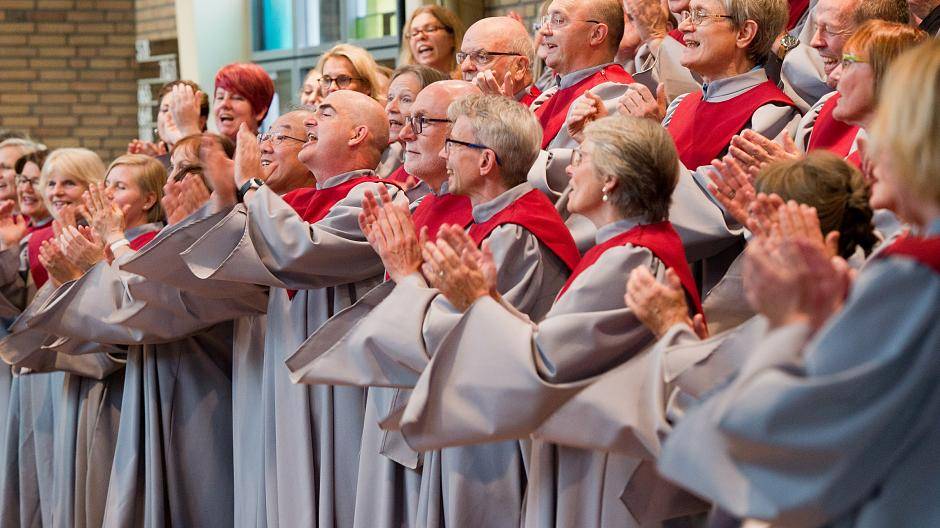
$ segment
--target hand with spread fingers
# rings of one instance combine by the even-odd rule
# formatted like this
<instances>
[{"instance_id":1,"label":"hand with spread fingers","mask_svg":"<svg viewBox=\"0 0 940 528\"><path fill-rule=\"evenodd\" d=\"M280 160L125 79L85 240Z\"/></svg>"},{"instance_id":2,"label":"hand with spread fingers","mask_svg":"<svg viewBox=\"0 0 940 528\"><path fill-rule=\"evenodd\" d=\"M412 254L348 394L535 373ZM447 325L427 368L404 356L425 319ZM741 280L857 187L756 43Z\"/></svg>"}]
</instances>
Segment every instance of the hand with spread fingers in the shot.
<instances>
[{"instance_id":1,"label":"hand with spread fingers","mask_svg":"<svg viewBox=\"0 0 940 528\"><path fill-rule=\"evenodd\" d=\"M839 231L832 231L824 236L821 230L817 212L815 208L791 200L777 208L777 215L778 219L776 227L780 232L780 237L786 239L801 239L814 246L831 257L838 255Z\"/></svg>"},{"instance_id":2,"label":"hand with spread fingers","mask_svg":"<svg viewBox=\"0 0 940 528\"><path fill-rule=\"evenodd\" d=\"M101 240L108 244L124 238L125 224L125 214L121 207L106 196L103 184L99 183L90 185L83 195L83 205L80 210L90 226Z\"/></svg>"},{"instance_id":3,"label":"hand with spread fingers","mask_svg":"<svg viewBox=\"0 0 940 528\"><path fill-rule=\"evenodd\" d=\"M641 118L652 119L660 123L665 116L667 105L665 90L665 85L660 83L657 87L657 92L655 97L645 85L638 83L631 83L627 91L618 101L618 110L621 114Z\"/></svg>"},{"instance_id":4,"label":"hand with spread fingers","mask_svg":"<svg viewBox=\"0 0 940 528\"><path fill-rule=\"evenodd\" d=\"M54 239L43 241L39 249L38 260L47 272L53 285L57 287L65 283L80 278L84 273L72 264L64 255L58 243Z\"/></svg>"},{"instance_id":5,"label":"hand with spread fingers","mask_svg":"<svg viewBox=\"0 0 940 528\"><path fill-rule=\"evenodd\" d=\"M61 233L55 240L62 252L70 263L83 273L98 263L106 259L104 243L100 240L94 230L86 228L82 229L74 226L67 226L62 229Z\"/></svg>"},{"instance_id":6,"label":"hand with spread fingers","mask_svg":"<svg viewBox=\"0 0 940 528\"><path fill-rule=\"evenodd\" d=\"M261 154L260 145L255 135L250 130L246 124L242 123L239 128L237 135L237 142L234 160L234 183L237 188L252 179L264 179L264 173L261 163Z\"/></svg>"},{"instance_id":7,"label":"hand with spread fingers","mask_svg":"<svg viewBox=\"0 0 940 528\"><path fill-rule=\"evenodd\" d=\"M377 198L373 192L367 190L364 194L362 205L362 210L358 217L360 229L367 238L374 228L377 220L379 211L385 206L392 203L392 198L386 187L383 185L379 187L379 195Z\"/></svg>"},{"instance_id":8,"label":"hand with spread fingers","mask_svg":"<svg viewBox=\"0 0 940 528\"><path fill-rule=\"evenodd\" d=\"M755 198L751 203L748 213L747 227L756 237L770 237L779 234L776 225L779 219L778 210L785 203L777 194L758 193Z\"/></svg>"},{"instance_id":9,"label":"hand with spread fingers","mask_svg":"<svg viewBox=\"0 0 940 528\"><path fill-rule=\"evenodd\" d=\"M484 94L493 95L498 95L513 98L515 94L526 86L517 86L512 77L513 72L509 69L502 79L497 79L492 70L485 70L477 73L473 80L473 84L477 86Z\"/></svg>"},{"instance_id":10,"label":"hand with spread fingers","mask_svg":"<svg viewBox=\"0 0 940 528\"><path fill-rule=\"evenodd\" d=\"M488 244L484 242L482 250L478 249L475 244L460 227L451 225L440 228L438 239L434 242L425 242L422 253L424 260L421 270L431 286L439 290L455 308L465 312L477 299L488 295L498 299L496 292L496 267Z\"/></svg>"},{"instance_id":11,"label":"hand with spread fingers","mask_svg":"<svg viewBox=\"0 0 940 528\"><path fill-rule=\"evenodd\" d=\"M716 159L712 161L713 171L709 171L708 175L712 182L708 186L708 190L721 204L732 218L742 225L746 225L750 207L755 198L755 191L751 179L735 159L730 156L726 156L722 159Z\"/></svg>"},{"instance_id":12,"label":"hand with spread fingers","mask_svg":"<svg viewBox=\"0 0 940 528\"><path fill-rule=\"evenodd\" d=\"M190 86L183 84L177 84L172 87L169 100L169 113L168 117L172 118L176 132L179 136L176 140L180 139L189 135L197 134L201 132L199 123L200 119L200 100L202 92L196 91Z\"/></svg>"},{"instance_id":13,"label":"hand with spread fingers","mask_svg":"<svg viewBox=\"0 0 940 528\"><path fill-rule=\"evenodd\" d=\"M694 318L689 316L689 308L680 279L672 269L666 271L666 283L659 283L646 267L637 267L631 271L627 284L627 289L624 298L626 304L637 318L659 339L674 325L679 323L688 325L702 340L708 336L703 316L697 313Z\"/></svg>"},{"instance_id":14,"label":"hand with spread fingers","mask_svg":"<svg viewBox=\"0 0 940 528\"><path fill-rule=\"evenodd\" d=\"M26 218L20 215L12 215L8 214L0 217L0 249L6 249L18 246L21 240L25 237L28 232L28 222Z\"/></svg>"},{"instance_id":15,"label":"hand with spread fingers","mask_svg":"<svg viewBox=\"0 0 940 528\"><path fill-rule=\"evenodd\" d=\"M407 204L399 203L387 203L378 210L373 226L366 236L369 242L379 255L390 278L397 282L414 273L419 271L422 263L421 246L427 238L427 229L423 228L419 235L411 217Z\"/></svg>"},{"instance_id":16,"label":"hand with spread fingers","mask_svg":"<svg viewBox=\"0 0 940 528\"><path fill-rule=\"evenodd\" d=\"M584 127L591 122L607 116L608 112L603 101L600 97L589 91L587 91L572 103L566 125L569 135L579 143L583 142L583 133Z\"/></svg>"},{"instance_id":17,"label":"hand with spread fingers","mask_svg":"<svg viewBox=\"0 0 940 528\"><path fill-rule=\"evenodd\" d=\"M130 154L140 154L155 157L163 155L167 153L165 145L161 142L153 142L143 141L139 139L134 139L128 144L127 153Z\"/></svg>"},{"instance_id":18,"label":"hand with spread fingers","mask_svg":"<svg viewBox=\"0 0 940 528\"><path fill-rule=\"evenodd\" d=\"M729 154L733 157L747 170L752 173L758 172L770 164L779 161L788 161L800 159L804 156L785 129L778 137L780 144L752 130L745 130L740 134L733 136L729 150Z\"/></svg>"},{"instance_id":19,"label":"hand with spread fingers","mask_svg":"<svg viewBox=\"0 0 940 528\"><path fill-rule=\"evenodd\" d=\"M237 203L237 189L234 178L235 170L235 162L228 158L221 146L217 141L210 137L202 136L198 155L203 169L203 173L206 179L206 183L212 187L211 199L215 212L221 211Z\"/></svg>"}]
</instances>

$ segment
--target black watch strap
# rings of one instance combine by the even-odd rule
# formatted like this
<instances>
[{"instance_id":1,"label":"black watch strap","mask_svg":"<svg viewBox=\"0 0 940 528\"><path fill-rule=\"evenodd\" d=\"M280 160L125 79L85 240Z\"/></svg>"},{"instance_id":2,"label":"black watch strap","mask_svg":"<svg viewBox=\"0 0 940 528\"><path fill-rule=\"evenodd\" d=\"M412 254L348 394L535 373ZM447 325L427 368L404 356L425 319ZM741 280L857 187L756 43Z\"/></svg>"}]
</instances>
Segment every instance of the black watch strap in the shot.
<instances>
[{"instance_id":1,"label":"black watch strap","mask_svg":"<svg viewBox=\"0 0 940 528\"><path fill-rule=\"evenodd\" d=\"M258 178L253 178L246 181L237 191L237 197L240 202L244 200L245 195L249 190L253 189L257 189L264 185L264 181Z\"/></svg>"}]
</instances>

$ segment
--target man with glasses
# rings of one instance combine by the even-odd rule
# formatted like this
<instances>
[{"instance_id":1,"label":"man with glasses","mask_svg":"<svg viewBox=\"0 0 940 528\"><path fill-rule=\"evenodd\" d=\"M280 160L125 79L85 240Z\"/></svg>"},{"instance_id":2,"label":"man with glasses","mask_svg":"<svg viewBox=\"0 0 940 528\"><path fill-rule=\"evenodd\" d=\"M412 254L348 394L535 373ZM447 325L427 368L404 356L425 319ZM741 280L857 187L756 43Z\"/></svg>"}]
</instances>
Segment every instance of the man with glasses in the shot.
<instances>
[{"instance_id":1,"label":"man with glasses","mask_svg":"<svg viewBox=\"0 0 940 528\"><path fill-rule=\"evenodd\" d=\"M534 47L525 27L516 20L509 17L489 17L481 20L470 26L465 34L459 51L456 56L457 62L465 81L472 82L485 93L512 97L528 107L541 92L533 85L533 80L531 67L535 57Z\"/></svg>"},{"instance_id":2,"label":"man with glasses","mask_svg":"<svg viewBox=\"0 0 940 528\"><path fill-rule=\"evenodd\" d=\"M540 151L541 129L530 111L507 97L490 95L470 95L453 102L445 115L452 123L440 152L447 171L446 187L450 192L470 198L473 222L467 230L475 244L485 243L495 260L495 271L503 300L537 321L543 317L580 255L553 205L526 181L526 173ZM411 387L461 313L432 287L434 278L423 277L420 235L405 206L386 202L363 221L371 244L376 248L392 281L384 298L372 299L373 291L346 314L368 307L368 315L350 322L339 316L320 329L287 363L301 381L313 383L334 382L405 388ZM526 481L522 446L515 440L425 453L418 509L422 514L416 525L519 527ZM380 419L392 419L410 396L404 392ZM401 440L387 443L386 451L397 457L410 450ZM395 368L370 368L379 364Z\"/></svg>"},{"instance_id":3,"label":"man with glasses","mask_svg":"<svg viewBox=\"0 0 940 528\"><path fill-rule=\"evenodd\" d=\"M536 102L535 114L543 128L542 148L575 148L577 144L564 125L573 101L589 90L601 100L605 106L612 110L616 107L617 101L627 90L627 85L634 82L633 77L614 61L624 30L624 15L620 0L553 0L541 22L539 30L542 37L538 52L555 76L554 82Z\"/></svg>"},{"instance_id":4,"label":"man with glasses","mask_svg":"<svg viewBox=\"0 0 940 528\"><path fill-rule=\"evenodd\" d=\"M258 134L261 154L260 163L263 170L263 180L272 192L282 196L290 191L311 185L313 177L308 168L299 161L298 155L307 140L304 121L312 116L313 111L301 109L282 114L271 126L267 132Z\"/></svg>"}]
</instances>

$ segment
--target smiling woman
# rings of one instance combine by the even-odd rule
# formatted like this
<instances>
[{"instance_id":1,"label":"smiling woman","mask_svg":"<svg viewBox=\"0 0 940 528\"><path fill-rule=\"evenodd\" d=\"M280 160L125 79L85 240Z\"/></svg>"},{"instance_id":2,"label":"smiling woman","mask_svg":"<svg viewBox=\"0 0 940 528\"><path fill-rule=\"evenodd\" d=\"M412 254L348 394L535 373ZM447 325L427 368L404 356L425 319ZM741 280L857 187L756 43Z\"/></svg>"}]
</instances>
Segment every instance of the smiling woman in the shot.
<instances>
[{"instance_id":1,"label":"smiling woman","mask_svg":"<svg viewBox=\"0 0 940 528\"><path fill-rule=\"evenodd\" d=\"M59 219L63 208L80 204L82 195L88 188L90 184L102 181L105 173L105 167L98 155L90 150L82 148L60 148L51 153L42 168L40 179L40 186L49 211L55 219Z\"/></svg>"},{"instance_id":2,"label":"smiling woman","mask_svg":"<svg viewBox=\"0 0 940 528\"><path fill-rule=\"evenodd\" d=\"M218 132L233 140L237 140L237 133L241 124L245 123L253 133L257 131L259 125L266 115L274 94L274 84L267 72L260 66L250 63L234 63L222 67L216 74L213 108L213 114Z\"/></svg>"},{"instance_id":3,"label":"smiling woman","mask_svg":"<svg viewBox=\"0 0 940 528\"><path fill-rule=\"evenodd\" d=\"M420 64L434 68L455 78L460 78L455 57L456 51L460 49L465 27L456 14L446 8L434 4L417 8L406 22L402 35L400 64Z\"/></svg>"}]
</instances>

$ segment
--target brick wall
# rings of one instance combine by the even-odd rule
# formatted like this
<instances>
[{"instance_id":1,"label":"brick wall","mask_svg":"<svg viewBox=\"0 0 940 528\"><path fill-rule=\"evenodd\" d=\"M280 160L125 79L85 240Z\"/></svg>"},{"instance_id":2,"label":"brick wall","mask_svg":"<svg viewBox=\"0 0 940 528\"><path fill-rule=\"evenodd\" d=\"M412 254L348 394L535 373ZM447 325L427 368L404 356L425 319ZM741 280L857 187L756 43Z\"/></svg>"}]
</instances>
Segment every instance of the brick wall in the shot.
<instances>
[{"instance_id":1,"label":"brick wall","mask_svg":"<svg viewBox=\"0 0 940 528\"><path fill-rule=\"evenodd\" d=\"M3 0L0 4L0 127L24 130L50 147L79 146L95 150L106 162L125 151L127 142L137 135L136 94L134 52L135 54L134 0Z\"/></svg>"},{"instance_id":2,"label":"brick wall","mask_svg":"<svg viewBox=\"0 0 940 528\"><path fill-rule=\"evenodd\" d=\"M175 0L137 0L136 7L137 38L153 40L173 39L177 37L175 21Z\"/></svg>"}]
</instances>

